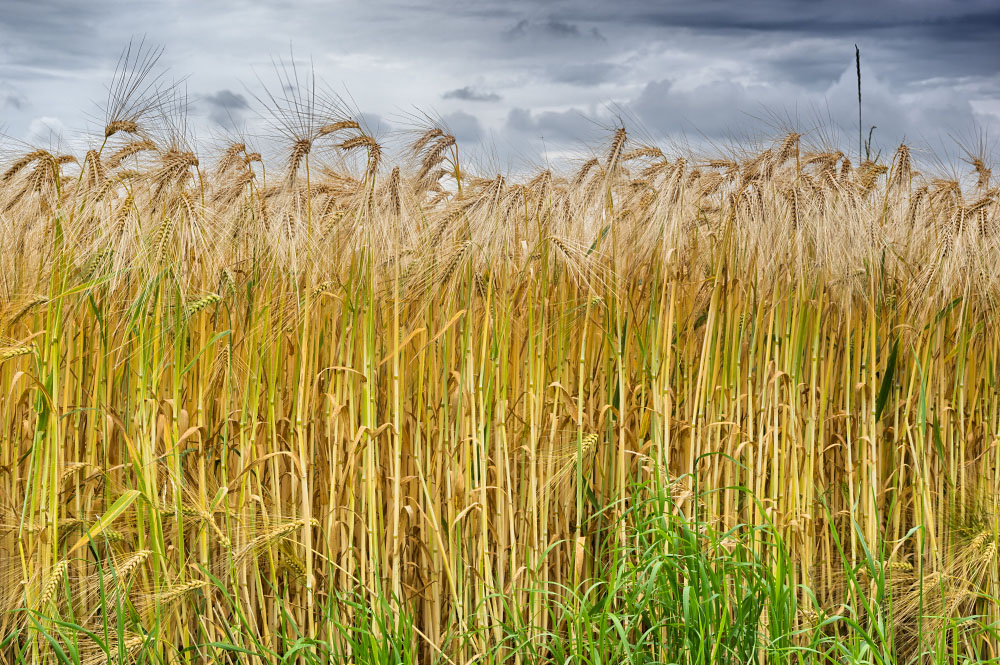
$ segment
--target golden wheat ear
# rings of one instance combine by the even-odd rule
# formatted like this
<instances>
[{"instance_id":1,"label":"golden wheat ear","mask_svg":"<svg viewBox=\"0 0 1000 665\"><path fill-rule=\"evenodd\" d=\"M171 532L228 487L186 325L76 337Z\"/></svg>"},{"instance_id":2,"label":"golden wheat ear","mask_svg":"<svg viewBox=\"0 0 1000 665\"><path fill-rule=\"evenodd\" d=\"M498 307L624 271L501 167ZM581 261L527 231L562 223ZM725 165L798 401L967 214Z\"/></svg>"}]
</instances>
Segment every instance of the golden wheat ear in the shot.
<instances>
[{"instance_id":1,"label":"golden wheat ear","mask_svg":"<svg viewBox=\"0 0 1000 665\"><path fill-rule=\"evenodd\" d=\"M166 84L166 70L158 65L164 49L146 43L144 38L137 42L131 40L120 55L104 107L105 118L104 137L105 141L120 133L137 134L142 133L142 122L158 114L166 107L176 88L176 83Z\"/></svg>"}]
</instances>

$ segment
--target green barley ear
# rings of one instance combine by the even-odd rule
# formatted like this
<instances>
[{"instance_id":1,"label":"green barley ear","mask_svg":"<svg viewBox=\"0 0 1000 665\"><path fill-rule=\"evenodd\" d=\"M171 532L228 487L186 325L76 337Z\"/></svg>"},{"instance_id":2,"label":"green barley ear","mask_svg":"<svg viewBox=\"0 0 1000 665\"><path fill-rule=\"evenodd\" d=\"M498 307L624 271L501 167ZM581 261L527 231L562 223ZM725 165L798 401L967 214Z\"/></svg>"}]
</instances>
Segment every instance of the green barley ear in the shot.
<instances>
[{"instance_id":1,"label":"green barley ear","mask_svg":"<svg viewBox=\"0 0 1000 665\"><path fill-rule=\"evenodd\" d=\"M14 346L0 347L0 364L8 360L23 356L30 355L36 352L36 348L32 345L22 345L18 346Z\"/></svg>"},{"instance_id":2,"label":"green barley ear","mask_svg":"<svg viewBox=\"0 0 1000 665\"><path fill-rule=\"evenodd\" d=\"M220 272L219 282L220 286L220 291L224 294L234 294L236 291L236 282L232 272L229 268L223 268Z\"/></svg>"},{"instance_id":3,"label":"green barley ear","mask_svg":"<svg viewBox=\"0 0 1000 665\"><path fill-rule=\"evenodd\" d=\"M163 265L169 254L174 232L175 222L173 217L168 217L162 221L151 241L150 254L152 265L158 267Z\"/></svg>"},{"instance_id":4,"label":"green barley ear","mask_svg":"<svg viewBox=\"0 0 1000 665\"><path fill-rule=\"evenodd\" d=\"M56 564L52 570L47 580L40 590L37 601L37 606L43 613L48 604L52 599L59 585L62 581L68 569L70 561L65 558Z\"/></svg>"},{"instance_id":5,"label":"green barley ear","mask_svg":"<svg viewBox=\"0 0 1000 665\"><path fill-rule=\"evenodd\" d=\"M84 282L88 282L102 275L112 263L114 252L111 247L106 247L93 254L80 268L81 277Z\"/></svg>"},{"instance_id":6,"label":"green barley ear","mask_svg":"<svg viewBox=\"0 0 1000 665\"><path fill-rule=\"evenodd\" d=\"M48 297L37 295L25 299L17 303L11 303L12 306L9 318L3 319L3 325L9 328L18 322L33 309L48 302Z\"/></svg>"},{"instance_id":7,"label":"green barley ear","mask_svg":"<svg viewBox=\"0 0 1000 665\"><path fill-rule=\"evenodd\" d=\"M185 318L188 319L192 317L214 304L218 303L222 299L219 295L213 293L186 304L185 307Z\"/></svg>"},{"instance_id":8,"label":"green barley ear","mask_svg":"<svg viewBox=\"0 0 1000 665\"><path fill-rule=\"evenodd\" d=\"M209 583L205 580L191 580L191 581L178 585L170 587L160 592L156 596L156 600L161 603L168 604L182 599L188 594L192 592L206 587Z\"/></svg>"}]
</instances>

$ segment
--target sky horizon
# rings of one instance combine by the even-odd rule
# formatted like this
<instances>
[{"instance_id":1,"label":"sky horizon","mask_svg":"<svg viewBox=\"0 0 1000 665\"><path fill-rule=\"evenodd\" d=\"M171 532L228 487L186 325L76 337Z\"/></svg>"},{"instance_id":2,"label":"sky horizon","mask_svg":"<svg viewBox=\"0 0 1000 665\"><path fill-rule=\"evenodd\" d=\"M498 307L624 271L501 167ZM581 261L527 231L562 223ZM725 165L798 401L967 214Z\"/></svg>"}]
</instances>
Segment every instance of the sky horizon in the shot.
<instances>
[{"instance_id":1,"label":"sky horizon","mask_svg":"<svg viewBox=\"0 0 1000 665\"><path fill-rule=\"evenodd\" d=\"M141 3L8 0L0 24L0 129L11 138L33 144L78 144L102 131L100 106L122 50L133 40L164 48L160 64L183 85L189 100L189 125L200 147L241 129L252 135L268 132L257 97L275 83L274 61L293 62L300 73L313 69L325 88L345 98L375 132L391 141L426 115L444 122L468 150L493 169L508 169L577 155L605 140L619 120L640 140L695 149L772 137L793 128L817 140L829 138L850 154L857 154L857 106L854 47L861 47L865 136L873 125L873 150L888 154L904 139L919 153L952 159L983 141L993 153L992 136L1000 120L1000 51L993 43L1000 30L1000 7L994 2L807 3L773 0L748 5L722 0L694 4L541 0L382 3L194 2Z\"/></svg>"}]
</instances>

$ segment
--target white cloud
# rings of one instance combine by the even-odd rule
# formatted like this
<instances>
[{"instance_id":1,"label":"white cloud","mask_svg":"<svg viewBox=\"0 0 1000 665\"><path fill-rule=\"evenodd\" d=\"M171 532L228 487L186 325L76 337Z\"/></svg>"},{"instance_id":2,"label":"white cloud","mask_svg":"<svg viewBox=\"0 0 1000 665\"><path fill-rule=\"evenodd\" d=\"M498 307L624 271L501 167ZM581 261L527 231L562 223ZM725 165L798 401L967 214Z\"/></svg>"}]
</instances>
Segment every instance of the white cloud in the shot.
<instances>
[{"instance_id":1,"label":"white cloud","mask_svg":"<svg viewBox=\"0 0 1000 665\"><path fill-rule=\"evenodd\" d=\"M64 143L66 128L62 121L58 117L42 116L31 119L25 138L30 144L45 147L55 148Z\"/></svg>"}]
</instances>

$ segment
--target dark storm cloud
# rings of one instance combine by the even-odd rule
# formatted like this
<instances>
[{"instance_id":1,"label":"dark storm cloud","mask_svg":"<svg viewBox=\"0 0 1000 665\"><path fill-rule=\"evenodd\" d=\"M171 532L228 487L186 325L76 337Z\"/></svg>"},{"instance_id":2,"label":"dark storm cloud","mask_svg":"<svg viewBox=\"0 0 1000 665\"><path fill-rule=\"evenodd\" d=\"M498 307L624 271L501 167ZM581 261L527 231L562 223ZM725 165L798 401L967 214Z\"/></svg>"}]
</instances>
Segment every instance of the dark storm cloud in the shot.
<instances>
[{"instance_id":1,"label":"dark storm cloud","mask_svg":"<svg viewBox=\"0 0 1000 665\"><path fill-rule=\"evenodd\" d=\"M759 0L750 5L733 1L719 1L695 3L650 3L643 0L624 0L615 4L613 12L608 11L609 6L594 2L579 15L584 19L698 29L707 32L739 31L790 32L827 36L892 31L919 31L925 35L934 35L941 39L962 39L989 34L1000 26L1000 7L989 0L975 0L959 3L934 0L885 0L878 2L863 0L842 0L838 2L803 2L799 0Z\"/></svg>"},{"instance_id":2,"label":"dark storm cloud","mask_svg":"<svg viewBox=\"0 0 1000 665\"><path fill-rule=\"evenodd\" d=\"M937 0L847 0L835 2L806 2L799 0L761 0L751 3L720 1L689 3L655 3L644 0L622 0L611 5L595 1L579 3L555 2L548 7L553 11L572 11L579 22L615 26L624 30L667 31L683 30L690 35L724 35L737 38L749 36L777 45L792 39L809 38L842 41L847 48L860 41L862 47L903 56L897 64L900 73L915 78L951 72L959 65L967 73L994 74L1000 65L1000 48L995 47L1000 30L1000 4L992 0L971 0L967 2L941 2ZM788 65L794 68L797 63L789 60Z\"/></svg>"},{"instance_id":3,"label":"dark storm cloud","mask_svg":"<svg viewBox=\"0 0 1000 665\"><path fill-rule=\"evenodd\" d=\"M497 93L481 91L477 90L470 86L463 86L465 87L450 90L442 94L442 99L453 99L466 101L487 102L497 102L501 100L501 96Z\"/></svg>"}]
</instances>

